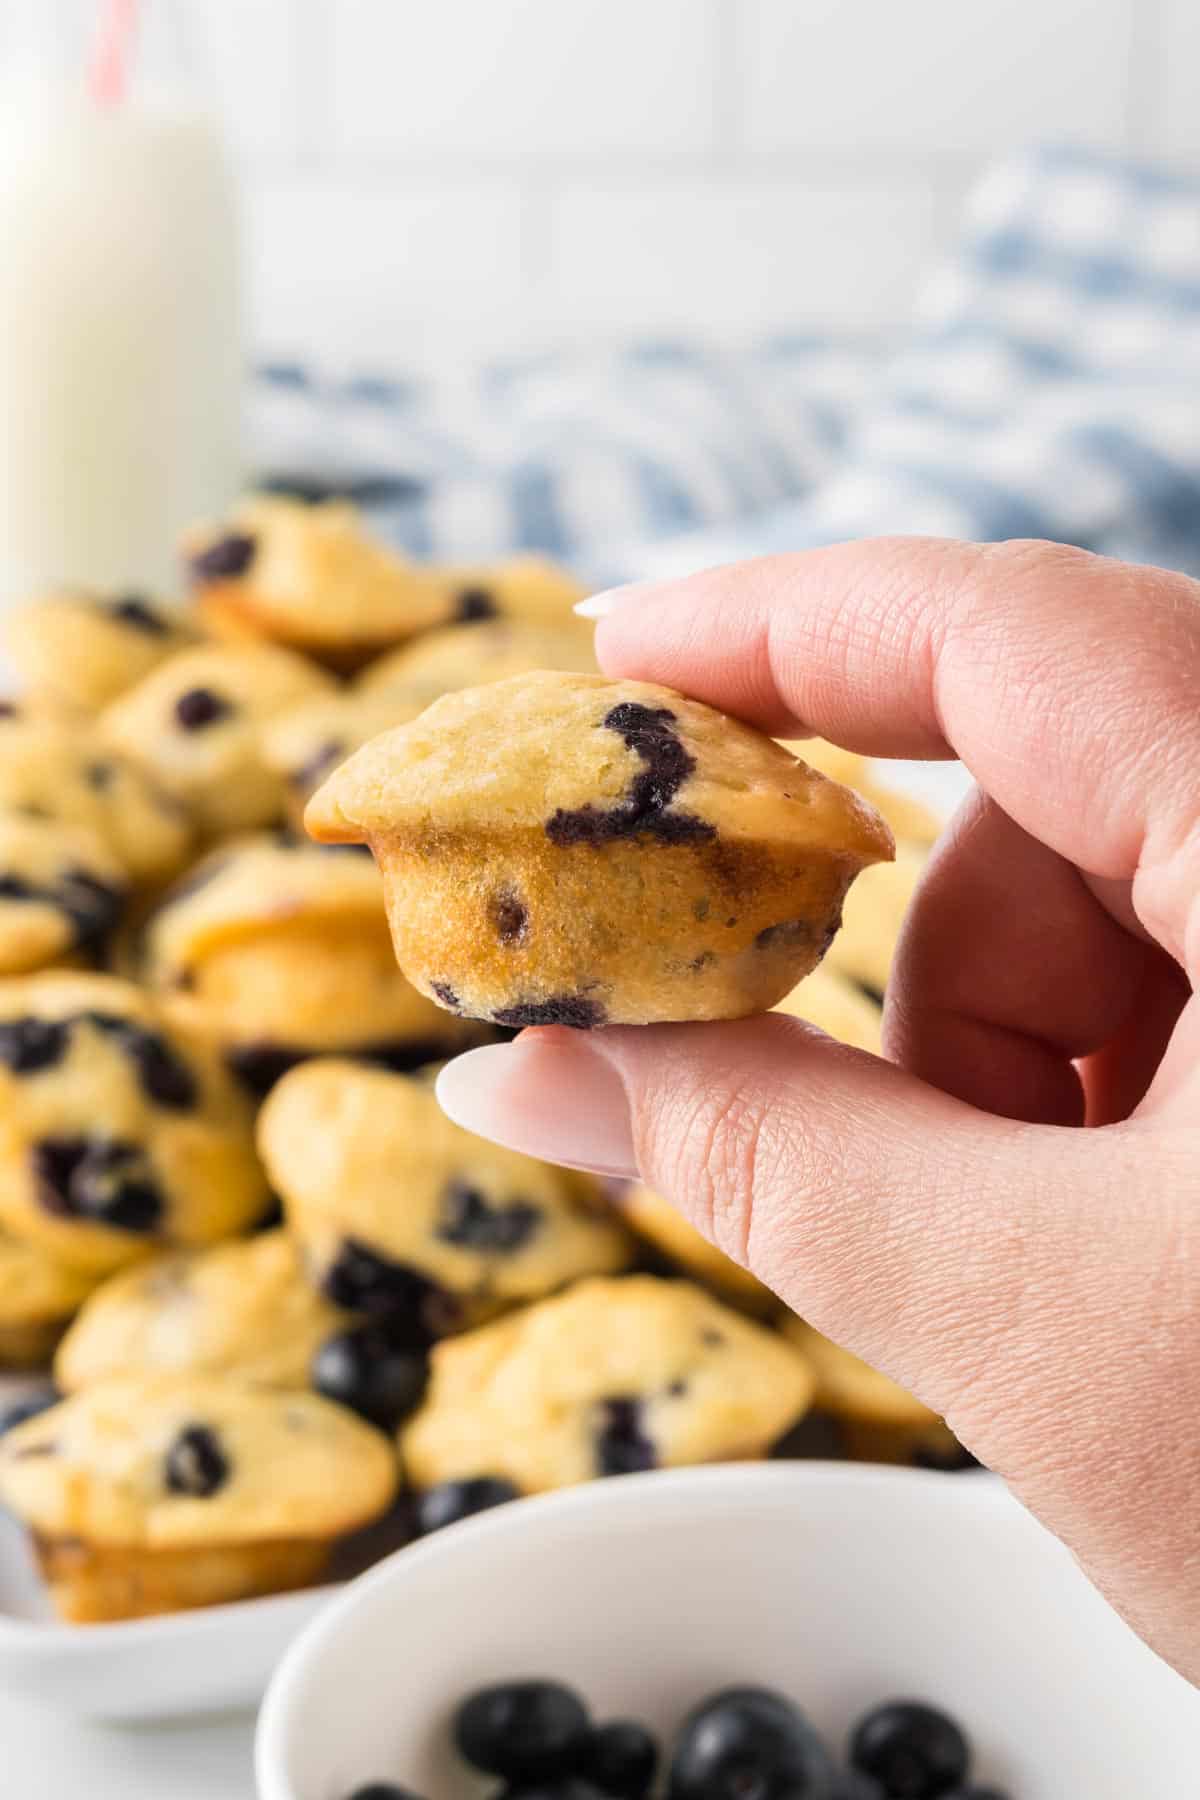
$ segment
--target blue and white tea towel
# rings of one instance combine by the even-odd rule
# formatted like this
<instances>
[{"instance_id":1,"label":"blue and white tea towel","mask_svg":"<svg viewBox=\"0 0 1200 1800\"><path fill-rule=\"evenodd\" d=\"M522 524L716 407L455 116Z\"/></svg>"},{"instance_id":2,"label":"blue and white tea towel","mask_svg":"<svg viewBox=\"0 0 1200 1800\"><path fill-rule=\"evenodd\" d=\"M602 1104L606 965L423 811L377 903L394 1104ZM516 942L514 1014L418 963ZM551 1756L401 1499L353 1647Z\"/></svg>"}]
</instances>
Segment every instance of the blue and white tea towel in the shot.
<instances>
[{"instance_id":1,"label":"blue and white tea towel","mask_svg":"<svg viewBox=\"0 0 1200 1800\"><path fill-rule=\"evenodd\" d=\"M645 343L603 353L550 355L488 366L452 390L417 383L325 380L297 368L266 371L257 385L261 467L356 484L382 527L417 553L464 558L530 547L561 555L598 579L677 572L733 558L883 532L918 532L982 538L1038 535L1200 573L1200 183L1081 150L1039 150L994 165L971 197L957 250L928 280L911 329L893 350L803 336L781 337L737 352L694 343Z\"/></svg>"}]
</instances>

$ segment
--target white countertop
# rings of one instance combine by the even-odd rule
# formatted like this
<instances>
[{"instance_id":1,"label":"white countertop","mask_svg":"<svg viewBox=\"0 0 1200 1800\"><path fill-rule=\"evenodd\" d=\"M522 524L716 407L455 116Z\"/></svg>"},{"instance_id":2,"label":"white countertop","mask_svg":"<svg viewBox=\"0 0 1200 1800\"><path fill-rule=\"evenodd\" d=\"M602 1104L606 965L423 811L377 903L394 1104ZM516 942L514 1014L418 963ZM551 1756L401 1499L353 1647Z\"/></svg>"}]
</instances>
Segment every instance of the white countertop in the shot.
<instances>
[{"instance_id":1,"label":"white countertop","mask_svg":"<svg viewBox=\"0 0 1200 1800\"><path fill-rule=\"evenodd\" d=\"M0 1767L4 1795L14 1800L245 1800L255 1800L252 1755L254 1721L252 1713L232 1715L204 1722L126 1726L88 1724L0 1692Z\"/></svg>"}]
</instances>

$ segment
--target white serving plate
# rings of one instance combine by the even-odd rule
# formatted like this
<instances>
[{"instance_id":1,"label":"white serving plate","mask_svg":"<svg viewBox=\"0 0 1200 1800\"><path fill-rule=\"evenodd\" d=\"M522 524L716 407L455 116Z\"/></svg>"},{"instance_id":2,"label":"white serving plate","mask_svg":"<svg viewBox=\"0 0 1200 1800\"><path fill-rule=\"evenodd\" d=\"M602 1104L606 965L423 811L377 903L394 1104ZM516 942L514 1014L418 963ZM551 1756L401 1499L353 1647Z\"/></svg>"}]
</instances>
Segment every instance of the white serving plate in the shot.
<instances>
[{"instance_id":1,"label":"white serving plate","mask_svg":"<svg viewBox=\"0 0 1200 1800\"><path fill-rule=\"evenodd\" d=\"M257 1704L283 1652L343 1584L144 1620L75 1627L57 1621L49 1608L21 1529L0 1511L0 1686L90 1718L133 1720L201 1714ZM889 763L877 765L882 777L947 815L970 783L958 764ZM0 1407L40 1383L0 1377Z\"/></svg>"}]
</instances>

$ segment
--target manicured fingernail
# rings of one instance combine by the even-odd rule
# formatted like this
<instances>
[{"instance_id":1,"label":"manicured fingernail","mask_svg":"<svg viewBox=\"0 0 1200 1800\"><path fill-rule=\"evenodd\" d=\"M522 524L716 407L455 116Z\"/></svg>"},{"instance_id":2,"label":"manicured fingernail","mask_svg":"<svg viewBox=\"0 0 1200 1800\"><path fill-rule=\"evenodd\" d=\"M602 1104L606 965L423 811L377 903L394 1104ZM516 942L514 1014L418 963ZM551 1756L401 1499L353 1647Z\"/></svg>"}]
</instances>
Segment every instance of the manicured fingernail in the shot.
<instances>
[{"instance_id":1,"label":"manicured fingernail","mask_svg":"<svg viewBox=\"0 0 1200 1800\"><path fill-rule=\"evenodd\" d=\"M485 1047L462 1054L442 1068L437 1081L437 1097L444 1111L455 1123L485 1138L546 1161L613 1177L633 1177L636 1169L628 1105L622 1083L609 1062L589 1046L585 1035L565 1031L538 1032L509 1044Z\"/></svg>"},{"instance_id":2,"label":"manicured fingernail","mask_svg":"<svg viewBox=\"0 0 1200 1800\"><path fill-rule=\"evenodd\" d=\"M656 582L637 582L596 593L576 603L573 609L576 614L588 620L597 621L608 617L625 606L647 595L660 584Z\"/></svg>"}]
</instances>

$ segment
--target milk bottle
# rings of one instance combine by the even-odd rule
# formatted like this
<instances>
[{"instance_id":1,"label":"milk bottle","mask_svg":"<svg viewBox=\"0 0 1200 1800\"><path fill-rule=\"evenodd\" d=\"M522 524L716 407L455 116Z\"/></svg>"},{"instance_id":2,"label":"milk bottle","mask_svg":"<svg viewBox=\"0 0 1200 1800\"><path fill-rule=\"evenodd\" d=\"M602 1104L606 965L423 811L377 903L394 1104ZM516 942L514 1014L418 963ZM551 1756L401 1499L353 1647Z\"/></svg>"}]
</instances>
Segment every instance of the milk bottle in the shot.
<instances>
[{"instance_id":1,"label":"milk bottle","mask_svg":"<svg viewBox=\"0 0 1200 1800\"><path fill-rule=\"evenodd\" d=\"M176 535L192 519L221 512L238 485L241 365L232 184L217 132L187 81L171 40L172 0L90 7L38 0L7 13L9 56L0 71L0 602L60 582L126 587L171 585Z\"/></svg>"}]
</instances>

